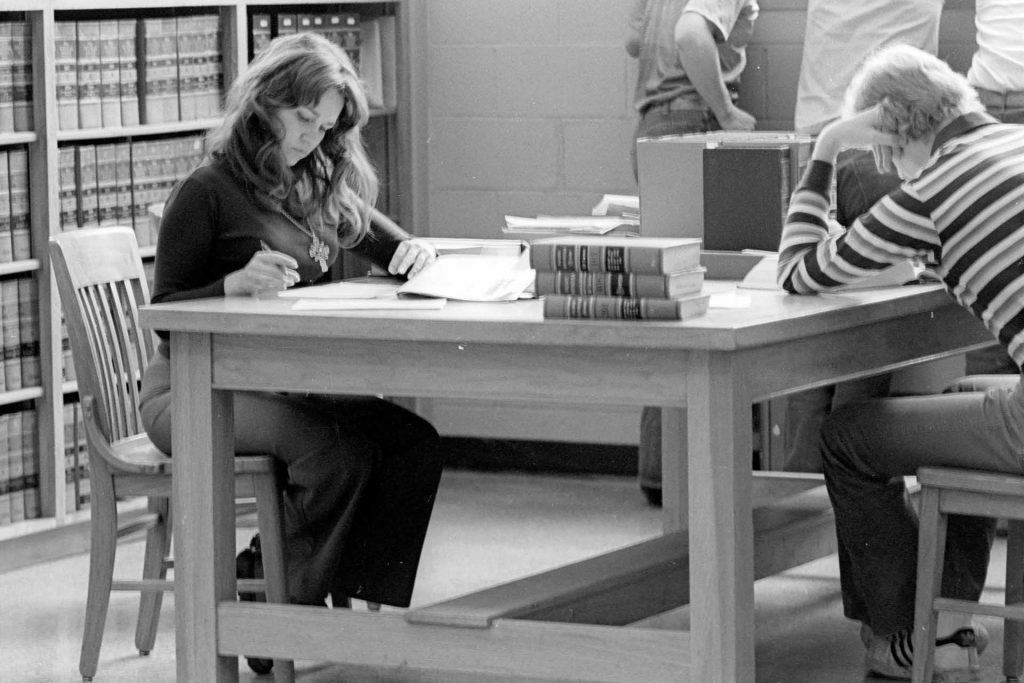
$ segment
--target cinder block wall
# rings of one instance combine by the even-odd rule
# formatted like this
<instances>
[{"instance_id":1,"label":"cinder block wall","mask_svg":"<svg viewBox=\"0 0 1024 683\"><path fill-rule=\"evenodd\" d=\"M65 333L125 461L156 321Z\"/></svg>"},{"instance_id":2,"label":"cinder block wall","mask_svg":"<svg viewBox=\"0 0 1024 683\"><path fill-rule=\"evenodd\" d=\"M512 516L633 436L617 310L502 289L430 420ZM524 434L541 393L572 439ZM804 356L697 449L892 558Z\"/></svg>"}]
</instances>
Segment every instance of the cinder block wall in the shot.
<instances>
[{"instance_id":1,"label":"cinder block wall","mask_svg":"<svg viewBox=\"0 0 1024 683\"><path fill-rule=\"evenodd\" d=\"M499 237L504 214L586 213L603 192L636 193L628 158L635 120L631 105L636 63L625 54L626 19L633 0L423 0L427 17L428 141L429 176L427 180L430 236ZM791 129L804 29L806 0L763 0L742 88L741 104L758 117L760 129ZM965 71L974 49L973 0L946 0L939 53L956 67Z\"/></svg>"}]
</instances>

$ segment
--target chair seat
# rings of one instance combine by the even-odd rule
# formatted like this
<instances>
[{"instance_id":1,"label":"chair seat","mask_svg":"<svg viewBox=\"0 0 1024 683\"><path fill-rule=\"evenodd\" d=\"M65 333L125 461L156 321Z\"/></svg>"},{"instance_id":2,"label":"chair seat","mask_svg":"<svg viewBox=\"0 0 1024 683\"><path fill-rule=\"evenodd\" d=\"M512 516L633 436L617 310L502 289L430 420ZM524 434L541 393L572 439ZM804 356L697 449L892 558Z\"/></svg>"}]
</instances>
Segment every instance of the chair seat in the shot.
<instances>
[{"instance_id":1,"label":"chair seat","mask_svg":"<svg viewBox=\"0 0 1024 683\"><path fill-rule=\"evenodd\" d=\"M1024 476L957 468L939 468L925 467L918 471L918 478L920 485L937 488L994 495L1024 496Z\"/></svg>"}]
</instances>

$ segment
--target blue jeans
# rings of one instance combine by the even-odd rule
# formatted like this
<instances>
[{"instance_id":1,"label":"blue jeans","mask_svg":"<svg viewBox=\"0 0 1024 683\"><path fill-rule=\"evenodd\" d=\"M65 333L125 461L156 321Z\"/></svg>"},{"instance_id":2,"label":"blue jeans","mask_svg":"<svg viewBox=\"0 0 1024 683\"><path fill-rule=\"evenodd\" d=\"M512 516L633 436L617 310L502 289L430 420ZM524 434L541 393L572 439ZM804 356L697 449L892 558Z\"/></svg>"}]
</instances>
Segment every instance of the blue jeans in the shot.
<instances>
[{"instance_id":1,"label":"blue jeans","mask_svg":"<svg viewBox=\"0 0 1024 683\"><path fill-rule=\"evenodd\" d=\"M902 478L923 466L948 466L1020 474L1024 471L1024 393L1019 376L997 375L963 378L947 394L879 399L843 406L828 417L820 435L826 485L835 512L844 614L867 624L876 635L884 636L913 626L917 555L917 518L906 499ZM943 596L977 601L984 584L995 526L993 520L959 516L950 516L942 586Z\"/></svg>"}]
</instances>

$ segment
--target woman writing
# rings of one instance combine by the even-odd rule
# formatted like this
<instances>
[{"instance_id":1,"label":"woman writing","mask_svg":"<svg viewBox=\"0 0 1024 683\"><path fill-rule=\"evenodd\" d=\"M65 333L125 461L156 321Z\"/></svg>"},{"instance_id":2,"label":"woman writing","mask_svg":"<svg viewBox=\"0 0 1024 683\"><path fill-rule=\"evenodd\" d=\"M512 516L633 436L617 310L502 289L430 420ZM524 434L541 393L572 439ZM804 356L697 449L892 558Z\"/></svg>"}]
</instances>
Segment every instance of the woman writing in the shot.
<instances>
[{"instance_id":1,"label":"woman writing","mask_svg":"<svg viewBox=\"0 0 1024 683\"><path fill-rule=\"evenodd\" d=\"M166 203L156 254L153 303L219 296L254 296L326 280L341 248L352 250L398 275L411 276L436 257L430 244L412 237L373 209L378 183L362 145L360 129L368 121L368 105L358 77L344 51L318 35L298 34L274 40L251 64L229 91L223 124L210 135L207 161L179 183ZM288 468L285 496L285 544L289 598L297 604L323 605L328 596L338 605L351 598L408 607L441 469L436 430L418 416L380 398L237 392L234 399L236 452L270 453ZM172 417L169 348L165 338L144 375L140 410L148 433L157 446L170 454Z\"/></svg>"}]
</instances>

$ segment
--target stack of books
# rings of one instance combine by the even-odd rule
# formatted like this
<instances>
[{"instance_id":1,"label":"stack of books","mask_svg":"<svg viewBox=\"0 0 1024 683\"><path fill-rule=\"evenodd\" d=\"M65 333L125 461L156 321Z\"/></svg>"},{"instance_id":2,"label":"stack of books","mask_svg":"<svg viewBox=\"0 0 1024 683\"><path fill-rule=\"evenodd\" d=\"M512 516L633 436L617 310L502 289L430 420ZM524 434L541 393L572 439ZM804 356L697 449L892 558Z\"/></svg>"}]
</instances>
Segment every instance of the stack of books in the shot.
<instances>
[{"instance_id":1,"label":"stack of books","mask_svg":"<svg viewBox=\"0 0 1024 683\"><path fill-rule=\"evenodd\" d=\"M535 294L543 299L544 318L647 320L684 320L705 314L710 296L702 291L705 270L700 264L701 240L693 238L668 238L563 236L536 240L531 243L530 264L535 271Z\"/></svg>"}]
</instances>

